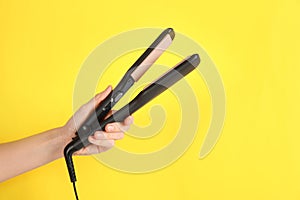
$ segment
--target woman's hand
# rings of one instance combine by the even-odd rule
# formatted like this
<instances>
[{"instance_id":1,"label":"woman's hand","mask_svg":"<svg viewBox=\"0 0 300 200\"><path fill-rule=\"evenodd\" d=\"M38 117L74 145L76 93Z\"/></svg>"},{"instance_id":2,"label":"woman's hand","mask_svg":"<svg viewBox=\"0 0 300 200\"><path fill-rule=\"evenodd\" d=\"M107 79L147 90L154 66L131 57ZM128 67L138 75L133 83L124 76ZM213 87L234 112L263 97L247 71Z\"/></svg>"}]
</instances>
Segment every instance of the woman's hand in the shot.
<instances>
[{"instance_id":1,"label":"woman's hand","mask_svg":"<svg viewBox=\"0 0 300 200\"><path fill-rule=\"evenodd\" d=\"M53 161L59 158L63 157L63 150L65 147L72 139L75 135L77 129L85 120L88 116L103 99L111 92L112 88L108 87L105 91L97 95L90 101L86 104L82 106L66 124L65 126L56 128L15 141L6 143L0 144L0 163L6 163L0 165L0 182ZM109 124L105 127L105 131L98 131L87 139L92 143L76 152L77 155L88 155L103 152L113 147L115 141L124 137L124 131L128 130L134 119L130 116L121 123L113 123Z\"/></svg>"},{"instance_id":2,"label":"woman's hand","mask_svg":"<svg viewBox=\"0 0 300 200\"><path fill-rule=\"evenodd\" d=\"M96 131L91 137L90 135L88 139L91 144L81 149L74 154L77 155L87 155L100 153L106 151L110 149L114 146L116 140L122 139L124 136L124 132L128 130L130 126L133 122L133 117L129 116L121 123L117 122L106 125L105 131ZM80 108L66 124L66 125L62 127L62 131L63 137L65 141L65 145L69 143L75 135L77 128L79 128L89 115L106 97L112 90L111 86L110 86L102 92L98 94L92 99L87 103L80 107ZM112 114L111 111L107 117Z\"/></svg>"}]
</instances>

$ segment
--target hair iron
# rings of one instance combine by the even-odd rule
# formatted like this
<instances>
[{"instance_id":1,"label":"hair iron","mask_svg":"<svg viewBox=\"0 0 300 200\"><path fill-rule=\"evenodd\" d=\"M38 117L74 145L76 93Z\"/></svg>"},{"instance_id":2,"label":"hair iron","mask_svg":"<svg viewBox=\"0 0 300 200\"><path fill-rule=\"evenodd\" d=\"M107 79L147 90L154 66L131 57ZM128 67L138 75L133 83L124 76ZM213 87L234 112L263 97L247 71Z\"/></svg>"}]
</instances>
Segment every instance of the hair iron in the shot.
<instances>
[{"instance_id":1,"label":"hair iron","mask_svg":"<svg viewBox=\"0 0 300 200\"><path fill-rule=\"evenodd\" d=\"M159 36L128 70L115 88L96 108L89 116L76 132L76 135L68 145L64 148L64 155L68 170L71 182L73 183L74 190L77 200L78 198L75 184L76 180L76 176L72 157L73 153L90 144L87 138L99 130L104 130L106 125L113 122L120 122L167 89L193 70L199 65L200 61L199 55L195 54L186 58L162 76L142 90L133 100L105 120L104 119L108 113L112 108L130 88L151 66L160 56L173 41L175 34L172 28L168 28L162 32Z\"/></svg>"}]
</instances>

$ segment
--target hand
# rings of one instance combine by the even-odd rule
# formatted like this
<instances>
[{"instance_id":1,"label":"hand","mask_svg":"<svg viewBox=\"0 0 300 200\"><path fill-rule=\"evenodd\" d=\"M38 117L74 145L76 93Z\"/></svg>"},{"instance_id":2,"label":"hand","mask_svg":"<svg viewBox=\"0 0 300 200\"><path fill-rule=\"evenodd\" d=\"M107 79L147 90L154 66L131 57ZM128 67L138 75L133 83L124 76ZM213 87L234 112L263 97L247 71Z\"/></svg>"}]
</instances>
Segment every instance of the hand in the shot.
<instances>
[{"instance_id":1,"label":"hand","mask_svg":"<svg viewBox=\"0 0 300 200\"><path fill-rule=\"evenodd\" d=\"M124 132L128 130L130 126L133 122L133 117L129 115L124 121L120 123L118 122L107 124L104 131L96 131L91 137L90 135L88 139L91 144L81 149L74 154L77 155L87 155L100 153L106 151L110 149L114 146L116 140L122 139L124 136ZM80 107L80 108L66 124L63 128L62 126L64 137L65 143L68 144L72 139L75 135L77 128L79 128L89 115L106 97L112 90L111 85L102 92L98 94L92 99L87 103ZM107 117L113 113L110 112Z\"/></svg>"}]
</instances>

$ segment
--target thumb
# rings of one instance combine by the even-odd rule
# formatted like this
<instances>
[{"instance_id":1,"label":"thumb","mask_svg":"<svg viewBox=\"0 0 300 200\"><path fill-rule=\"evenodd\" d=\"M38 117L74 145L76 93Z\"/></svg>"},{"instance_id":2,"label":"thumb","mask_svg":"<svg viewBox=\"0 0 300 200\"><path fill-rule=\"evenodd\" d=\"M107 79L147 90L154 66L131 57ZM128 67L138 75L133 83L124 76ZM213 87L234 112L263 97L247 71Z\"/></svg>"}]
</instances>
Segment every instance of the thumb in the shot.
<instances>
[{"instance_id":1,"label":"thumb","mask_svg":"<svg viewBox=\"0 0 300 200\"><path fill-rule=\"evenodd\" d=\"M91 100L90 99L90 103L89 101L88 104L94 102L94 108L109 95L112 90L112 86L110 84L105 90L98 94Z\"/></svg>"},{"instance_id":2,"label":"thumb","mask_svg":"<svg viewBox=\"0 0 300 200\"><path fill-rule=\"evenodd\" d=\"M84 121L88 116L99 104L102 101L107 97L112 90L112 86L108 86L104 91L98 94L88 102L82 106L80 108L73 116L74 124L74 128L77 127L79 128Z\"/></svg>"}]
</instances>

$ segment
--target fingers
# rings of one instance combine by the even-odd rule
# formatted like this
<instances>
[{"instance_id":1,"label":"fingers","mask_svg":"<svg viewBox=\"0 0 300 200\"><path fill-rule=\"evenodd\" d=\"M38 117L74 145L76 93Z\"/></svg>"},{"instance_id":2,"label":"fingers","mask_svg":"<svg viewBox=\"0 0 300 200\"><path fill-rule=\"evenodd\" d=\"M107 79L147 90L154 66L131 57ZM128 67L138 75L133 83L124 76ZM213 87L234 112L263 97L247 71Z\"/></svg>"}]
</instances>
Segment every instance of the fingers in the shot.
<instances>
[{"instance_id":1,"label":"fingers","mask_svg":"<svg viewBox=\"0 0 300 200\"><path fill-rule=\"evenodd\" d=\"M128 116L123 122L119 122L111 123L106 125L105 130L107 132L121 132L119 131L123 132L127 131L130 127L130 126L133 122L133 118L132 116Z\"/></svg>"},{"instance_id":2,"label":"fingers","mask_svg":"<svg viewBox=\"0 0 300 200\"><path fill-rule=\"evenodd\" d=\"M77 151L77 155L87 155L99 153L106 151L112 148L115 144L115 140L121 140L124 136L124 132L128 130L130 126L133 122L133 117L129 116L122 122L117 122L108 124L105 128L105 131L98 131L88 138L88 139L91 144L86 147L82 148L81 150ZM102 101L107 97L112 90L111 86L107 86L109 87L101 93L97 94L94 98L80 108L75 114L73 118L77 127L81 126L81 125L88 116L98 105ZM112 111L107 115L109 116L114 112ZM74 127L74 132L76 130Z\"/></svg>"},{"instance_id":3,"label":"fingers","mask_svg":"<svg viewBox=\"0 0 300 200\"><path fill-rule=\"evenodd\" d=\"M91 144L86 147L85 147L81 149L74 154L79 155L88 155L101 153L106 151L110 149L114 146L114 140L103 140L97 144L100 144L98 145Z\"/></svg>"},{"instance_id":4,"label":"fingers","mask_svg":"<svg viewBox=\"0 0 300 200\"><path fill-rule=\"evenodd\" d=\"M97 94L94 98L95 101L93 109L94 107L94 110L96 106L108 96L112 89L113 88L109 85L103 92ZM94 101L92 100L94 99L90 100L90 101Z\"/></svg>"},{"instance_id":5,"label":"fingers","mask_svg":"<svg viewBox=\"0 0 300 200\"><path fill-rule=\"evenodd\" d=\"M98 140L111 140L109 139L119 140L123 138L124 137L124 133L123 132L119 132L109 133L101 131L96 131L94 135L91 136L90 135L91 139Z\"/></svg>"},{"instance_id":6,"label":"fingers","mask_svg":"<svg viewBox=\"0 0 300 200\"><path fill-rule=\"evenodd\" d=\"M89 137L89 141L93 144L97 146L102 147L110 148L114 146L115 142L116 141L112 139L102 140L96 140L91 137L90 139Z\"/></svg>"},{"instance_id":7,"label":"fingers","mask_svg":"<svg viewBox=\"0 0 300 200\"><path fill-rule=\"evenodd\" d=\"M94 133L95 134L91 136L90 135L88 139L91 144L84 148L79 151L78 152L79 155L86 155L95 154L99 153L104 152L112 148L115 144L115 140L118 140L123 138L124 137L124 133L123 132L119 132L109 133L101 131L98 131Z\"/></svg>"},{"instance_id":8,"label":"fingers","mask_svg":"<svg viewBox=\"0 0 300 200\"><path fill-rule=\"evenodd\" d=\"M132 124L134 120L133 116L129 115L131 116L129 116L123 121L123 125L128 126Z\"/></svg>"},{"instance_id":9,"label":"fingers","mask_svg":"<svg viewBox=\"0 0 300 200\"><path fill-rule=\"evenodd\" d=\"M81 110L83 110L88 113L89 113L96 108L98 104L106 98L110 92L111 92L112 88L111 86L108 86L103 92L99 93L93 98L91 100L81 107Z\"/></svg>"},{"instance_id":10,"label":"fingers","mask_svg":"<svg viewBox=\"0 0 300 200\"><path fill-rule=\"evenodd\" d=\"M106 151L112 148L113 146L113 144L111 143L112 145L109 145L109 144L105 146L90 145L86 148L81 151L79 155L88 155L101 153Z\"/></svg>"},{"instance_id":11,"label":"fingers","mask_svg":"<svg viewBox=\"0 0 300 200\"><path fill-rule=\"evenodd\" d=\"M102 131L96 131L91 137L90 135L88 139L91 144L84 148L80 150L75 154L80 155L89 155L104 152L110 149L115 145L115 141L118 140L122 139L124 136L124 130L128 130L130 125L133 123L133 117L129 115L123 122L119 123L115 123L107 124L111 126L112 127L106 126L107 131L106 132Z\"/></svg>"},{"instance_id":12,"label":"fingers","mask_svg":"<svg viewBox=\"0 0 300 200\"><path fill-rule=\"evenodd\" d=\"M116 138L117 139L121 139L123 137L123 133L121 132L117 134L117 133L112 134L108 135L103 132L98 132L97 134L95 133L92 137L91 135L88 139L90 143L99 147L104 148L112 148L114 146Z\"/></svg>"}]
</instances>

